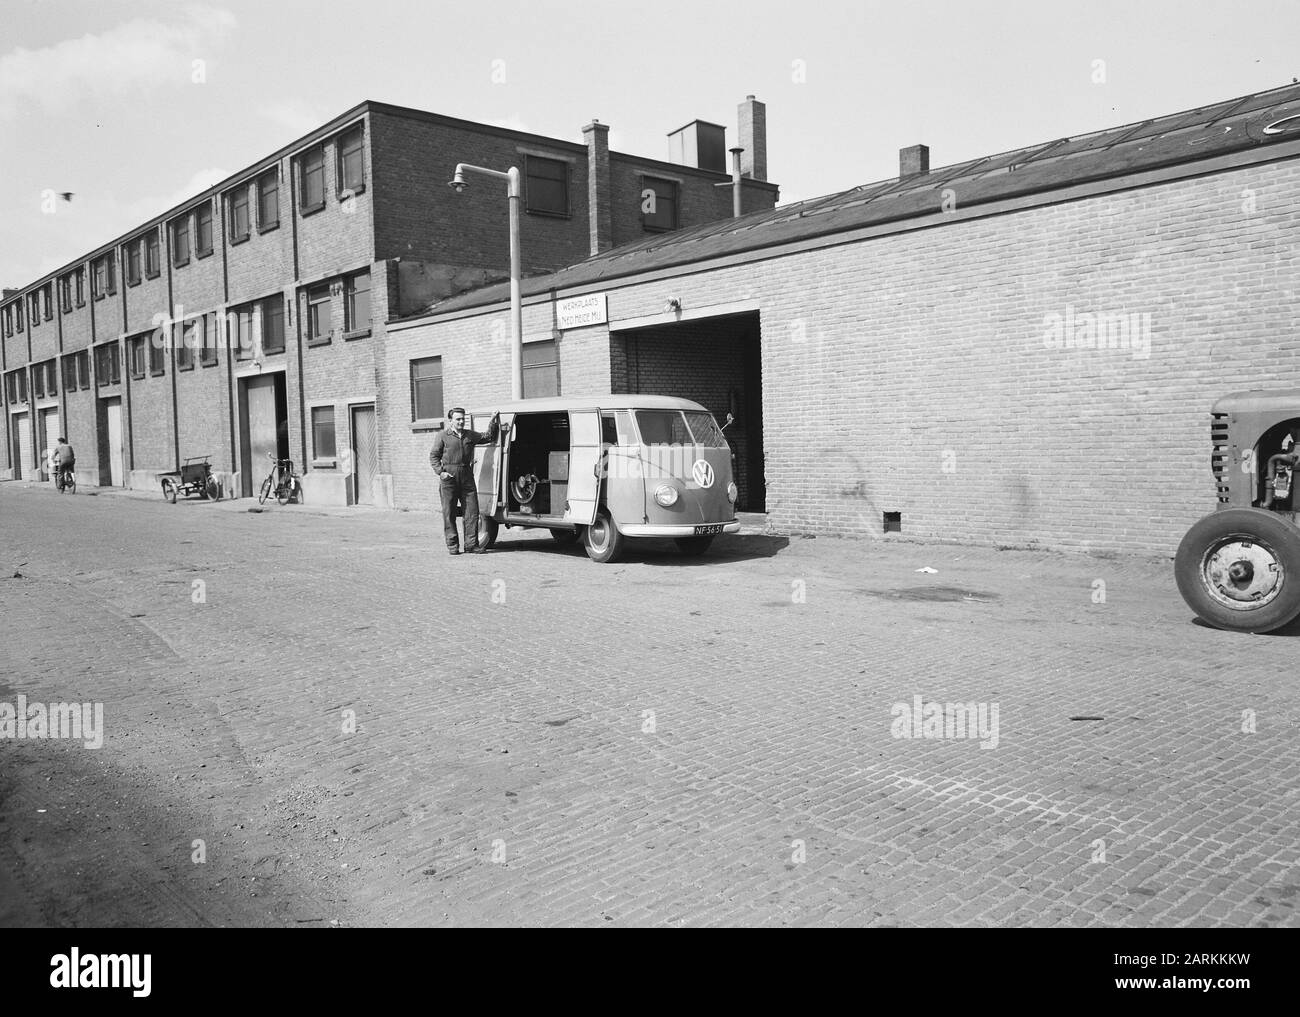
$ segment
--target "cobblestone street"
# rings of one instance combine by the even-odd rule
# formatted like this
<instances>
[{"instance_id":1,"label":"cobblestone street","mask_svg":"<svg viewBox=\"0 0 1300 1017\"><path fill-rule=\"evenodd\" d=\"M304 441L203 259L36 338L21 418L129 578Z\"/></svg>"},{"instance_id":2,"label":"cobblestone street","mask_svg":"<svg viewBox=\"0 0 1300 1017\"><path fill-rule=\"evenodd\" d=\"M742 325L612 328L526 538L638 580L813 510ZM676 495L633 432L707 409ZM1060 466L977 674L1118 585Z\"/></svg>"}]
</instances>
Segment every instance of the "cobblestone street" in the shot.
<instances>
[{"instance_id":1,"label":"cobblestone street","mask_svg":"<svg viewBox=\"0 0 1300 1017\"><path fill-rule=\"evenodd\" d=\"M103 702L103 748L56 740L0 740L0 924L245 925L895 925L1300 926L1300 693L1297 628L1266 637L1225 634L1197 624L1177 594L1170 561L745 533L719 539L705 559L683 559L668 542L635 548L623 563L602 566L534 531L507 531L491 555L447 557L434 514L186 501L103 493L70 495L0 483L0 702ZM994 737L897 737L915 700L987 705Z\"/></svg>"}]
</instances>

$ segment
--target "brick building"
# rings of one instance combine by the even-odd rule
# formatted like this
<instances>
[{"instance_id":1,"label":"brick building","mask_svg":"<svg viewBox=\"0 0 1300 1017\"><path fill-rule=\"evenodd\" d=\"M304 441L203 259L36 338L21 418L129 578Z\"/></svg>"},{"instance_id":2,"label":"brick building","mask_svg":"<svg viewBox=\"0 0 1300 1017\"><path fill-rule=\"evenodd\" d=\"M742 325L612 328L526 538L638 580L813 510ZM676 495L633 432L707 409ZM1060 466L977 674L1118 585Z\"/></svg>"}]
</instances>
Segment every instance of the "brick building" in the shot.
<instances>
[{"instance_id":1,"label":"brick building","mask_svg":"<svg viewBox=\"0 0 1300 1017\"><path fill-rule=\"evenodd\" d=\"M1214 400L1235 389L1300 387L1300 244L1300 86L1293 85L1181 113L932 170L924 145L902 151L899 177L824 197L630 243L524 284L525 394L665 393L696 398L720 417L732 411L742 508L766 511L777 527L814 532L907 535L978 543L1125 552L1169 552L1192 522L1215 505L1207 415ZM378 394L392 409L381 438L392 451L393 499L399 507L437 504L425 457L442 401L408 398L428 371L456 403L486 405L510 395L506 288L495 284L437 302L423 313L389 323ZM556 302L582 295L605 307L604 323L556 329Z\"/></svg>"},{"instance_id":2,"label":"brick building","mask_svg":"<svg viewBox=\"0 0 1300 1017\"><path fill-rule=\"evenodd\" d=\"M445 186L457 161L502 168L518 164L526 184L522 239L526 272L552 271L626 242L731 216L733 180L726 167L722 128L698 120L671 135L673 150L693 155L690 165L610 152L607 126L594 121L583 129L583 145L373 102L364 102L283 149L37 281L0 296L1 478L48 480L45 451L64 433L77 450L80 484L155 487L157 475L191 456L209 455L228 493L250 495L269 469L268 454L296 461L310 502L391 504L391 456L380 421L390 415L378 379L387 376L386 322L439 299L506 276L508 269L507 205L504 194L480 185L460 196ZM765 180L765 131L763 106L750 97L741 106L741 144L747 148L747 173L739 183L745 210L773 209L778 188ZM402 418L411 400L401 392L394 412Z\"/></svg>"}]
</instances>

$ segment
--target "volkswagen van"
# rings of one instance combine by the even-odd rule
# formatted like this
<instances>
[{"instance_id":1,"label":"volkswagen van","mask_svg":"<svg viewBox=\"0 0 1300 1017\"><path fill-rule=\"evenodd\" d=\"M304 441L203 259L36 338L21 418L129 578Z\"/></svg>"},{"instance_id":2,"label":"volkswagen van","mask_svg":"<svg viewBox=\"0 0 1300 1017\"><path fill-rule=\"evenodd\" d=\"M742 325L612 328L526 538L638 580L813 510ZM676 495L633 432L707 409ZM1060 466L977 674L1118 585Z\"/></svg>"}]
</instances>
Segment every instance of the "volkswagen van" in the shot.
<instances>
[{"instance_id":1,"label":"volkswagen van","mask_svg":"<svg viewBox=\"0 0 1300 1017\"><path fill-rule=\"evenodd\" d=\"M738 531L732 453L722 429L706 408L691 400L653 395L609 395L603 396L540 398L500 403L471 411L471 428L484 433L494 412L501 414L498 442L475 448L475 472L480 505L479 542L491 548L501 526L546 528L560 545L582 541L589 557L600 564L617 560L631 539L672 538L684 554L703 555L716 535Z\"/></svg>"}]
</instances>

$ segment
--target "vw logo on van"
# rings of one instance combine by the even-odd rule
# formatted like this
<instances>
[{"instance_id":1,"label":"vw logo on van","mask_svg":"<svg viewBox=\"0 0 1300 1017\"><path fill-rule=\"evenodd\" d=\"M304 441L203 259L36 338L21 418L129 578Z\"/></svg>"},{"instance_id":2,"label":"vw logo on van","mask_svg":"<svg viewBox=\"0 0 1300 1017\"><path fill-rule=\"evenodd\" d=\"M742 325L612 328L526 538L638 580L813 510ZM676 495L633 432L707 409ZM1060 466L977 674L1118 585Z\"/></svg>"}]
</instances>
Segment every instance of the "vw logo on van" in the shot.
<instances>
[{"instance_id":1,"label":"vw logo on van","mask_svg":"<svg viewBox=\"0 0 1300 1017\"><path fill-rule=\"evenodd\" d=\"M698 485L703 488L711 488L714 482L714 473L710 464L706 460L700 459L693 464L692 474L693 478Z\"/></svg>"}]
</instances>

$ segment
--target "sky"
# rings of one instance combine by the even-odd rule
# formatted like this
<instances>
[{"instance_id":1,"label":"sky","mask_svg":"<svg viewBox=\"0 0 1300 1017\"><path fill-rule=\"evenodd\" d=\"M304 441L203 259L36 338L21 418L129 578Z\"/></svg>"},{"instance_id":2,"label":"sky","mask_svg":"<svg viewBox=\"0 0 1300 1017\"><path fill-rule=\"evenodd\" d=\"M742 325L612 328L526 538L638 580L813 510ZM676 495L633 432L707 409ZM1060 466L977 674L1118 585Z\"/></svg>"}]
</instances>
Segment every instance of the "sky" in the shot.
<instances>
[{"instance_id":1,"label":"sky","mask_svg":"<svg viewBox=\"0 0 1300 1017\"><path fill-rule=\"evenodd\" d=\"M235 0L198 4L157 0L0 0L0 286L24 286L263 157L367 98L579 142L593 117L610 126L612 149L667 160L667 133L697 118L726 125L728 146L736 143L736 106L750 93L767 104L769 179L780 185L782 204L897 175L900 147L930 145L932 167L1157 116L1289 83L1300 74L1300 4L1292 0L931 0L927 2L848 0L713 2L594 0L369 0L357 4ZM72 201L42 201L50 191L73 193Z\"/></svg>"}]
</instances>

